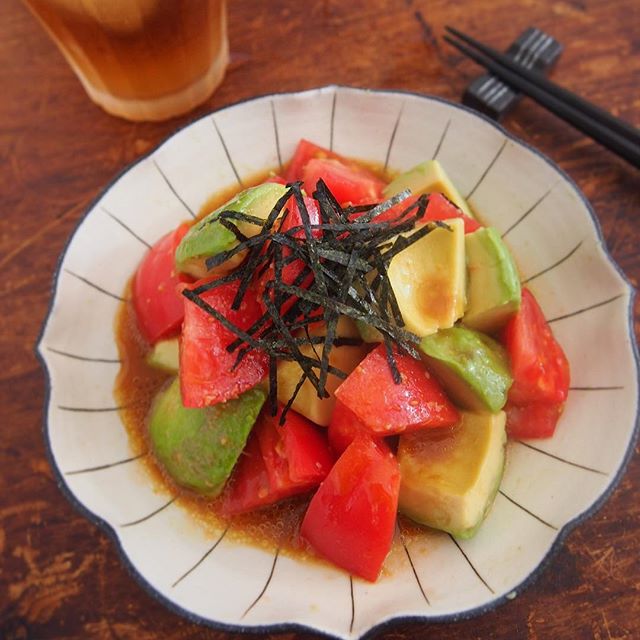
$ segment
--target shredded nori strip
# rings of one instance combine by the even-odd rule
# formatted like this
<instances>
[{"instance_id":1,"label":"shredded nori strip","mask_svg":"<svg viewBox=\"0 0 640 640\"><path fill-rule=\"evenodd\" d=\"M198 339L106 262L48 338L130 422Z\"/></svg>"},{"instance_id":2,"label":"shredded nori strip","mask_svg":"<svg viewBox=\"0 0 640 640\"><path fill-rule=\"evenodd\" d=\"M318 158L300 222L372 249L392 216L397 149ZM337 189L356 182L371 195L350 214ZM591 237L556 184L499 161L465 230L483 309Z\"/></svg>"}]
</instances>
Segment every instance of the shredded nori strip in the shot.
<instances>
[{"instance_id":1,"label":"shredded nori strip","mask_svg":"<svg viewBox=\"0 0 640 640\"><path fill-rule=\"evenodd\" d=\"M283 408L279 421L279 425L283 426L286 420L286 416L288 412L291 408L299 392L307 378L305 374L303 373L297 383L292 394ZM277 402L273 404L276 408L276 414L277 412ZM272 407L272 414L274 409Z\"/></svg>"},{"instance_id":2,"label":"shredded nori strip","mask_svg":"<svg viewBox=\"0 0 640 640\"><path fill-rule=\"evenodd\" d=\"M270 414L273 418L277 413L277 359L272 355L270 355L269 360L269 396Z\"/></svg>"},{"instance_id":3,"label":"shredded nori strip","mask_svg":"<svg viewBox=\"0 0 640 640\"><path fill-rule=\"evenodd\" d=\"M358 218L358 222L362 223L365 222L370 222L377 216L387 211L410 196L410 190L404 190L372 208L365 214ZM414 205L409 205L411 206L401 213L401 217L407 214L407 213Z\"/></svg>"},{"instance_id":4,"label":"shredded nori strip","mask_svg":"<svg viewBox=\"0 0 640 640\"><path fill-rule=\"evenodd\" d=\"M239 242L244 242L249 238L242 233L234 223L225 218L220 218L219 223L225 228L231 231L236 237Z\"/></svg>"},{"instance_id":5,"label":"shredded nori strip","mask_svg":"<svg viewBox=\"0 0 640 640\"><path fill-rule=\"evenodd\" d=\"M233 210L223 210L218 216L219 221L226 220L234 220L248 223L261 228L265 221L261 218L247 214L246 213Z\"/></svg>"},{"instance_id":6,"label":"shredded nori strip","mask_svg":"<svg viewBox=\"0 0 640 640\"><path fill-rule=\"evenodd\" d=\"M438 227L448 228L445 223L431 222L417 226L425 214L429 196L420 196L397 214L378 221L379 216L406 200L409 195L408 190L379 203L342 207L323 181L319 180L313 195L317 202L320 214L320 224L311 224L300 182L290 183L265 220L238 211L224 210L214 219L236 236L237 244L228 250L206 259L207 268L214 269L233 257L244 253L243 262L232 272L215 278L193 289L182 290L185 296L215 318L236 337L225 349L230 353L236 352L235 369L252 350L262 350L269 358L269 399L272 416L277 414L277 362L294 361L300 366L301 374L293 393L284 405L280 418L281 425L305 382L310 381L320 398L329 397L326 387L329 374L344 380L348 374L330 364L331 351L336 348L363 344L361 339L337 335L337 325L340 314L364 322L381 332L390 371L395 382L401 383L395 355L399 348L416 357L419 338L404 328L404 322L388 276L388 264L399 253ZM238 328L200 296L226 283L237 282L238 288L231 307L237 311L256 278L260 278L264 288L261 299L264 312L247 330ZM283 223L291 212L286 203L293 202L298 207L301 223L284 231ZM248 237L238 229L238 222L260 227L255 235ZM325 323L324 336L311 333L308 327L320 321ZM291 279L289 265L295 265L295 278ZM311 356L300 349L310 347Z\"/></svg>"},{"instance_id":7,"label":"shredded nori strip","mask_svg":"<svg viewBox=\"0 0 640 640\"><path fill-rule=\"evenodd\" d=\"M326 329L325 340L322 352L320 375L319 380L319 385L321 390L325 390L326 386L330 352L334 345L335 335L338 318L338 313L330 309L326 315ZM337 301L343 302L352 283L355 275L357 262L359 258L357 251L354 250L350 255L348 264L343 277L343 281L338 292Z\"/></svg>"}]
</instances>

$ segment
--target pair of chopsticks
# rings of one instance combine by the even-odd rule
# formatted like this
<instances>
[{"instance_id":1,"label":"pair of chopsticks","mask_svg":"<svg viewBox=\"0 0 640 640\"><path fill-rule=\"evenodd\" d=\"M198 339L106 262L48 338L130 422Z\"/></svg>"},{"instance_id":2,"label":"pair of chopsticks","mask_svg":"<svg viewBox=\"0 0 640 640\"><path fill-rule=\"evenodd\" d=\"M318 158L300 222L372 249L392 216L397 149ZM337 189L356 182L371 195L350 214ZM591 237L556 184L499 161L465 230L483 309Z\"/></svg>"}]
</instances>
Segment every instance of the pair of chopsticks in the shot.
<instances>
[{"instance_id":1,"label":"pair of chopsticks","mask_svg":"<svg viewBox=\"0 0 640 640\"><path fill-rule=\"evenodd\" d=\"M640 130L571 92L550 81L541 74L530 70L503 54L487 46L452 27L447 26L446 30L450 33L443 38L468 57L491 72L513 88L527 95L552 112L624 159L635 167L640 169Z\"/></svg>"}]
</instances>

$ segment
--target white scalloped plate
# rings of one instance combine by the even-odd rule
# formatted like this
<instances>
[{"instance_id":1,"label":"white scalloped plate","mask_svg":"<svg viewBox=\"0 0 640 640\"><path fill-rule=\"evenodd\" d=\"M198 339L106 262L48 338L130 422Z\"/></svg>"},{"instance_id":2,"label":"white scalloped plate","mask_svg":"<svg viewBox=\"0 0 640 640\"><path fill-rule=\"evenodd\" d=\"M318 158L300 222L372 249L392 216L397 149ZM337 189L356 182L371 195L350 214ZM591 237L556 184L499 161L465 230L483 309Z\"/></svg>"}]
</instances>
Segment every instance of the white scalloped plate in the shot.
<instances>
[{"instance_id":1,"label":"white scalloped plate","mask_svg":"<svg viewBox=\"0 0 640 640\"><path fill-rule=\"evenodd\" d=\"M168 607L194 620L224 628L261 630L303 626L342 638L358 638L377 625L400 618L448 620L479 613L519 593L571 526L600 506L619 478L634 441L638 408L638 367L631 317L633 291L607 254L592 209L572 181L551 162L485 118L441 99L399 92L379 92L331 86L302 93L265 96L222 109L187 126L121 175L92 205L70 240L57 271L53 301L38 347L49 378L44 431L60 485L70 500L114 538L134 576ZM509 443L507 472L492 511L476 537L464 542L434 531L405 545L397 538L383 577L374 585L327 566L302 563L285 555L246 546L198 526L170 495L157 493L119 418L112 392L119 365L113 330L114 316L126 281L150 245L203 205L211 194L290 157L301 136L341 153L385 164L401 171L435 155L483 219L504 234L516 257L524 280L537 296L570 360L574 386L555 436L549 440Z\"/></svg>"}]
</instances>

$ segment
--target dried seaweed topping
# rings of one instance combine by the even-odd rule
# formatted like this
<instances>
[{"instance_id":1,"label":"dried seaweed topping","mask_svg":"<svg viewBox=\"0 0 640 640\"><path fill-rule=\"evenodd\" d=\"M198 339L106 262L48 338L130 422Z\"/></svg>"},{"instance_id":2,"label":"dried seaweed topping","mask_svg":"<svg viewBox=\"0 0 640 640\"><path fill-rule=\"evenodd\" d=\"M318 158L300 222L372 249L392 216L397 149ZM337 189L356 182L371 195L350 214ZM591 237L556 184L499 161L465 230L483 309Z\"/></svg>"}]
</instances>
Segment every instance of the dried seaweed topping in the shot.
<instances>
[{"instance_id":1,"label":"dried seaweed topping","mask_svg":"<svg viewBox=\"0 0 640 640\"><path fill-rule=\"evenodd\" d=\"M218 218L221 224L236 236L237 246L206 260L207 267L211 270L237 254L245 254L243 262L234 272L213 279L191 290L185 289L183 294L223 324L236 337L227 347L227 352L236 353L235 369L252 349L260 349L269 356L270 409L275 416L277 401L277 364L280 360L297 362L301 371L300 378L280 417L281 425L303 384L308 381L321 399L328 397L327 382L329 374L345 379L346 373L330 365L331 350L360 343L357 339L336 335L340 315L367 323L381 332L392 377L397 384L401 381L394 353L399 348L417 357L418 336L406 330L387 272L389 264L393 257L438 227L449 228L443 223L427 223L416 228L426 211L429 196L421 196L403 208L398 207L410 195L407 190L381 203L342 207L323 181L319 180L313 195L319 205L320 223L312 225L300 182L289 184L287 190L264 220L235 211L223 211ZM239 308L252 283L260 277L263 287L261 302L265 313L247 329L241 330L202 299L201 294L228 282L240 282L231 308ZM284 230L283 224L295 202L302 224ZM249 237L238 228L238 224L260 227L256 234ZM321 321L325 324L323 335L314 334L308 328ZM401 209L398 214L378 219L394 207Z\"/></svg>"}]
</instances>

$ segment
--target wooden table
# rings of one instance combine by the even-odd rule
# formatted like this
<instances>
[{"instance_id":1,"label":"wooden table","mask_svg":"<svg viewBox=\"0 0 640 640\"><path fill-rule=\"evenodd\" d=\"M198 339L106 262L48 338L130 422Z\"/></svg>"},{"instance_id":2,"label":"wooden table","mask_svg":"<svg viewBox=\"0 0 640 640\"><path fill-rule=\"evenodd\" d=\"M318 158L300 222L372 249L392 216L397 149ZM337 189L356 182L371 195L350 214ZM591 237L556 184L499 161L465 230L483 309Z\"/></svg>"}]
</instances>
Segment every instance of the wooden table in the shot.
<instances>
[{"instance_id":1,"label":"wooden table","mask_svg":"<svg viewBox=\"0 0 640 640\"><path fill-rule=\"evenodd\" d=\"M640 5L637 0L562 0L514 3L508 0L477 0L472 4L438 0L268 0L233 0L229 8L233 62L221 90L193 114L163 124L133 124L110 117L91 104L52 43L18 0L0 2L1 170L0 267L0 408L0 637L5 639L44 638L219 639L241 636L196 626L167 611L130 578L108 537L74 510L59 491L45 456L41 427L44 395L44 376L32 349L49 303L52 275L66 240L89 203L114 175L189 119L254 94L303 89L332 83L427 92L456 101L478 70L441 41L443 26L448 22L502 48L526 26L537 25L567 45L554 79L627 119L640 125ZM595 638L640 638L640 459L637 449L621 482L603 508L573 531L538 580L513 601L473 620L447 624L403 623L385 631L386 638ZM597 211L609 249L634 284L640 279L640 174L530 101L523 101L505 121L507 128L551 157L577 182ZM312 638L314 633L272 634L282 638ZM636 334L640 333L639 313L635 313Z\"/></svg>"}]
</instances>

